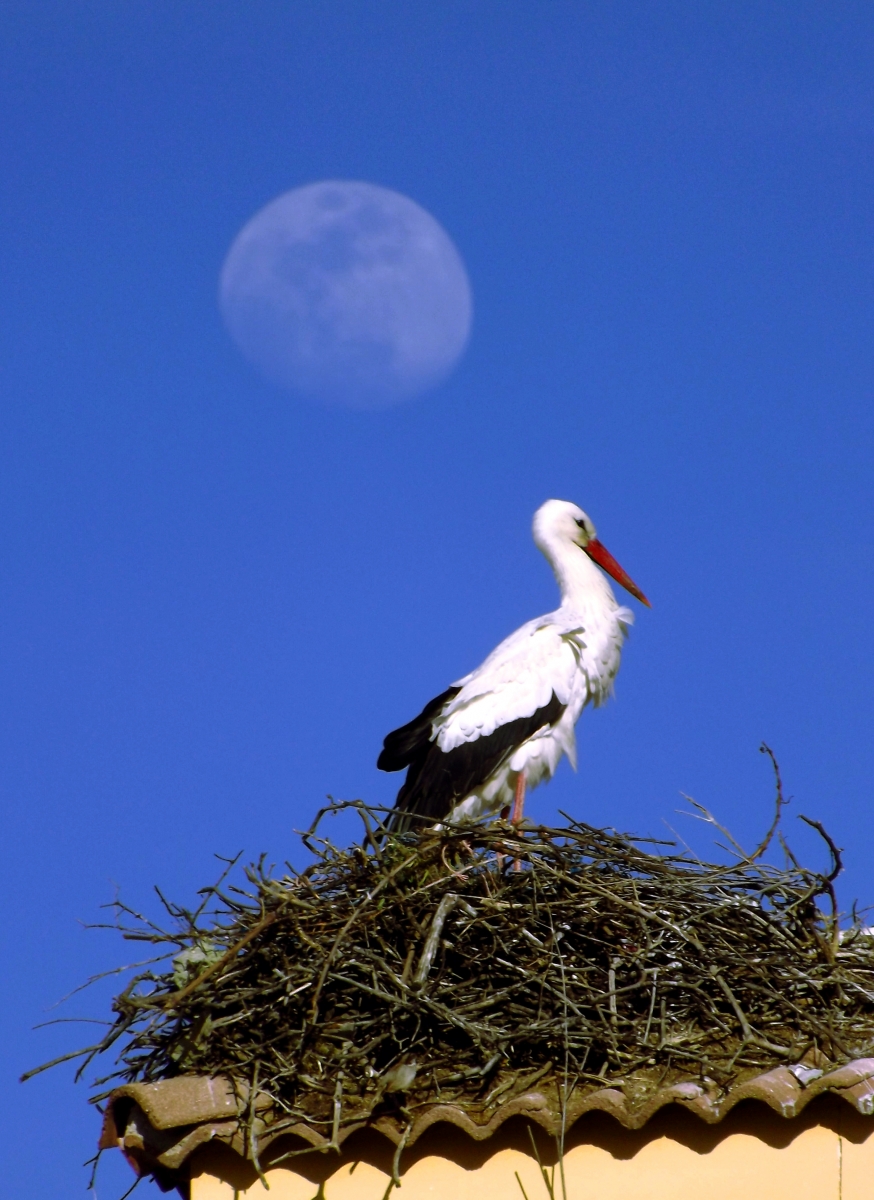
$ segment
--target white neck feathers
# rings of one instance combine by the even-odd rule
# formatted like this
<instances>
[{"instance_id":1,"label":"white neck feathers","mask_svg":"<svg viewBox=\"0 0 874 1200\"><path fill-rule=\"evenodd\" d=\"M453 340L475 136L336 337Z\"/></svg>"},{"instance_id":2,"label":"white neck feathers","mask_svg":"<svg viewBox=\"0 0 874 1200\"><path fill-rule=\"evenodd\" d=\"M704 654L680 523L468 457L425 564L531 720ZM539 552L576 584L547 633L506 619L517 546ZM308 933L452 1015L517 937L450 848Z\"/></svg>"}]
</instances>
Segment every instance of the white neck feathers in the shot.
<instances>
[{"instance_id":1,"label":"white neck feathers","mask_svg":"<svg viewBox=\"0 0 874 1200\"><path fill-rule=\"evenodd\" d=\"M583 550L563 538L546 536L539 539L539 546L553 570L561 592L561 607L575 611L598 609L612 611L618 607L612 590L605 576Z\"/></svg>"}]
</instances>

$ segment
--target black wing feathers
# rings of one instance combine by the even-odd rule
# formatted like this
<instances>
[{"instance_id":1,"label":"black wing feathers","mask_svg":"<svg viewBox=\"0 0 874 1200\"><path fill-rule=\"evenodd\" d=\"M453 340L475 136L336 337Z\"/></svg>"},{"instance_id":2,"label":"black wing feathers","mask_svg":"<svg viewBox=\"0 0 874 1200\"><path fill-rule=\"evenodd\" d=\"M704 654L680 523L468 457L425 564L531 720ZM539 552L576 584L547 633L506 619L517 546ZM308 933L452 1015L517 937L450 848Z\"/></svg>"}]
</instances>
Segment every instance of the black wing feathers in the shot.
<instances>
[{"instance_id":1,"label":"black wing feathers","mask_svg":"<svg viewBox=\"0 0 874 1200\"><path fill-rule=\"evenodd\" d=\"M459 686L452 686L429 702L416 718L386 736L383 749L377 761L378 769L388 772L400 770L410 765L414 759L430 742L432 731L432 718L461 690Z\"/></svg>"},{"instance_id":2,"label":"black wing feathers","mask_svg":"<svg viewBox=\"0 0 874 1200\"><path fill-rule=\"evenodd\" d=\"M546 725L556 725L566 708L553 693L549 702L529 716L516 719L496 728L492 734L460 745L446 753L430 740L431 719L450 695L446 693L430 704L417 719L388 737L378 765L382 766L389 749L389 740L418 727L422 733L414 746L411 732L403 744L409 756L403 764L398 757L398 766L382 769L399 769L400 765L409 765L407 777L398 794L389 828L396 834L422 825L412 818L419 817L427 821L438 821L446 817L454 806L487 780L515 749Z\"/></svg>"}]
</instances>

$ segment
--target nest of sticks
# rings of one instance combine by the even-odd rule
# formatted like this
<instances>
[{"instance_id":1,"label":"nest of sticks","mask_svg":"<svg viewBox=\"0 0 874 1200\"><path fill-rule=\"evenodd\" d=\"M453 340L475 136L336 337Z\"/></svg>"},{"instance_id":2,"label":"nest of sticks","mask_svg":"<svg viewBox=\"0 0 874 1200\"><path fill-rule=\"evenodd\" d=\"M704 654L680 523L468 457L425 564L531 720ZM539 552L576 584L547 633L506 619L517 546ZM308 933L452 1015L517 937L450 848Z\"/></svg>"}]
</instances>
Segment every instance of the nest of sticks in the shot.
<instances>
[{"instance_id":1,"label":"nest of sticks","mask_svg":"<svg viewBox=\"0 0 874 1200\"><path fill-rule=\"evenodd\" d=\"M769 834L753 854L728 841L733 863L705 863L671 843L635 839L572 820L560 828L495 824L388 836L378 813L357 802L324 809L303 840L314 857L311 866L276 877L260 863L247 870L248 886L231 887L226 878L206 891L196 912L165 901L171 928L164 930L118 903L117 924L126 938L153 944L165 960L153 959L114 1000L116 1019L101 1042L84 1050L80 1074L96 1056L117 1052L114 1074L98 1081L97 1100L114 1081L153 1081L182 1074L225 1075L270 1099L276 1119L305 1121L336 1142L337 1126L390 1110L408 1115L433 1102L456 1104L485 1117L497 1106L535 1085L567 1099L571 1091L615 1084L650 1091L683 1077L726 1088L741 1076L781 1063L838 1064L869 1053L874 1039L874 938L859 920L841 932L833 885L841 864L838 849L816 821L833 860L826 874L797 863L777 829L782 801L777 775L777 814ZM326 812L356 808L365 825L364 845L337 849L322 832ZM783 843L783 866L764 861L765 850Z\"/></svg>"}]
</instances>

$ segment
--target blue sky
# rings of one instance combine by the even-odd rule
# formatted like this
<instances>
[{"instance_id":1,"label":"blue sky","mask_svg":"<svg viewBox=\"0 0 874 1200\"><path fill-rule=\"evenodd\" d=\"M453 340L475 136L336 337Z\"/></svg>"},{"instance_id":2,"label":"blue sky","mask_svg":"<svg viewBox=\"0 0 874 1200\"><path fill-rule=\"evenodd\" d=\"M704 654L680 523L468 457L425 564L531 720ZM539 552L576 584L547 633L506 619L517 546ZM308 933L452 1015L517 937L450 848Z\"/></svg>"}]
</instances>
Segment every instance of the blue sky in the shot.
<instances>
[{"instance_id":1,"label":"blue sky","mask_svg":"<svg viewBox=\"0 0 874 1200\"><path fill-rule=\"evenodd\" d=\"M83 1190L97 1121L65 1068L19 1087L17 1073L87 1037L88 1026L29 1032L55 999L130 952L110 936L82 930L115 894L148 908L153 883L183 901L215 876L214 852L286 858L326 793L389 802L399 781L374 770L381 739L524 620L555 605L555 586L529 535L531 513L549 495L576 500L593 516L603 540L651 599L626 649L615 704L581 720L579 774L566 768L528 803L531 817L552 820L561 806L592 822L660 835L668 821L704 850L707 831L675 813L685 791L715 810L742 841L753 842L771 817L772 784L759 742L775 747L792 800L787 832L810 862L825 859L793 814L821 818L848 853L841 899L874 902L871 715L872 459L874 12L864 3L312 3L9 3L0 11L0 340L0 792L4 807L4 986L0 999L10 1195L41 1197ZM255 211L284 190L323 178L363 179L408 194L442 222L467 262L476 306L471 346L454 376L431 396L380 413L347 412L298 403L262 381L229 342L216 307L217 274L232 237ZM97 1189L103 1200L129 1184L128 1167L111 1161ZM107 991L72 1001L68 1015L104 1016Z\"/></svg>"}]
</instances>

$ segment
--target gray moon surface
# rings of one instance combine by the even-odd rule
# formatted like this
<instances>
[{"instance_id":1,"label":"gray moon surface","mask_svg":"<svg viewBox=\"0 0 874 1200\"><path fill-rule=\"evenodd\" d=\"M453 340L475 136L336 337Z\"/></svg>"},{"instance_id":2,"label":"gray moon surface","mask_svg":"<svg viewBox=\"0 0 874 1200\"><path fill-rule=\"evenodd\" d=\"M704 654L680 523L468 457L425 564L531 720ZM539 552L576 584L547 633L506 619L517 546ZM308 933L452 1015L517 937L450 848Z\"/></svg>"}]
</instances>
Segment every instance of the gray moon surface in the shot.
<instances>
[{"instance_id":1,"label":"gray moon surface","mask_svg":"<svg viewBox=\"0 0 874 1200\"><path fill-rule=\"evenodd\" d=\"M467 345L472 321L472 294L464 263L446 231L427 211L401 193L360 181L324 181L297 188L276 198L252 217L233 241L221 271L219 301L226 327L242 352L271 381L307 398L359 408L383 407L409 399L441 383L451 372Z\"/></svg>"}]
</instances>

